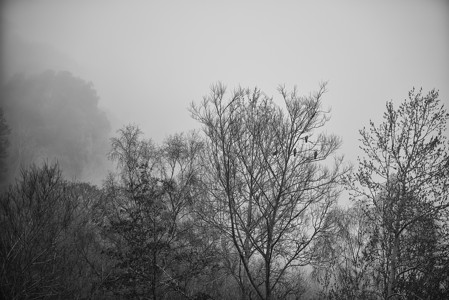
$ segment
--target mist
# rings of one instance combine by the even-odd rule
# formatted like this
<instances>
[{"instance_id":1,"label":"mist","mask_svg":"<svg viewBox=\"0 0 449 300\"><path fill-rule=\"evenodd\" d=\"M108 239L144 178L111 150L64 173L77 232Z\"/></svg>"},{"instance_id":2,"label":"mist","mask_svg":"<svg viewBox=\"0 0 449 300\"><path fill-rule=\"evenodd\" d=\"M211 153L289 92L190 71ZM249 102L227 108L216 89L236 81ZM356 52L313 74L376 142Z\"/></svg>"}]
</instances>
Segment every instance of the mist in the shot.
<instances>
[{"instance_id":1,"label":"mist","mask_svg":"<svg viewBox=\"0 0 449 300\"><path fill-rule=\"evenodd\" d=\"M448 175L449 157L448 124L449 90L449 2L445 0L353 1L201 1L37 0L7 0L0 2L0 287L0 299L48 298L73 299L261 299L391 299L396 298L449 299L449 204Z\"/></svg>"},{"instance_id":2,"label":"mist","mask_svg":"<svg viewBox=\"0 0 449 300\"><path fill-rule=\"evenodd\" d=\"M111 167L107 155L113 126L118 127L117 120L110 111L100 106L101 98L94 83L90 79L82 66L78 62L56 46L42 40L19 34L14 30L2 30L0 106L3 110L5 122L9 129L7 151L4 160L5 172L3 183L12 183L22 170L32 164L41 165L45 163L58 163L65 177L70 180L85 181L100 185Z\"/></svg>"},{"instance_id":3,"label":"mist","mask_svg":"<svg viewBox=\"0 0 449 300\"><path fill-rule=\"evenodd\" d=\"M239 86L252 88L256 86L279 101L276 89L280 84L290 88L296 85L302 94L313 92L321 81L328 81L328 89L323 105L332 109L331 131L343 138L342 152L348 160L355 162L360 153L358 147L359 129L382 116L386 100L401 101L412 87L423 87L424 91L438 88L443 102L448 103L449 51L447 4L439 0L431 5L424 2L408 2L357 4L345 0L340 3L329 2L320 4L289 2L281 5L265 3L203 3L199 1L164 3L138 1L132 6L119 1L6 1L2 7L1 81L3 86L17 74L37 76L50 69L55 72L68 71L75 77L91 83L98 96L97 109L105 112L111 128L109 134L113 133L123 125L131 123L139 125L148 136L159 143L168 135L200 127L187 112L190 102L200 100L208 91L211 84L221 81L231 90ZM76 172L66 171L73 176L84 176L80 166Z\"/></svg>"},{"instance_id":4,"label":"mist","mask_svg":"<svg viewBox=\"0 0 449 300\"><path fill-rule=\"evenodd\" d=\"M3 109L6 123L10 130L8 155L6 161L9 183L19 174L21 169L26 168L31 164L58 163L67 179L75 180L88 181L99 184L106 174L108 163L106 157L108 151L111 126L106 114L98 106L99 98L93 84L77 77L68 71L59 71L49 70L39 73L35 68L34 72L22 72L12 76L2 87L0 104Z\"/></svg>"}]
</instances>

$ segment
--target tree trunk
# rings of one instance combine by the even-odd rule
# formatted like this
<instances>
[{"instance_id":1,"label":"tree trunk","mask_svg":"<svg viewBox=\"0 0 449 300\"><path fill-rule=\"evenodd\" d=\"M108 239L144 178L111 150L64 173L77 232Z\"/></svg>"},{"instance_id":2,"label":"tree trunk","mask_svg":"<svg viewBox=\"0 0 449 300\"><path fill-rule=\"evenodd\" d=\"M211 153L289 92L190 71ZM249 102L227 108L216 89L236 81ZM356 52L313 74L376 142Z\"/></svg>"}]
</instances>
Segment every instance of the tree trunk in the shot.
<instances>
[{"instance_id":1,"label":"tree trunk","mask_svg":"<svg viewBox=\"0 0 449 300\"><path fill-rule=\"evenodd\" d=\"M270 272L271 266L269 261L267 261L266 264L266 274L265 283L266 295L265 300L271 300L271 293L270 276Z\"/></svg>"},{"instance_id":2,"label":"tree trunk","mask_svg":"<svg viewBox=\"0 0 449 300\"><path fill-rule=\"evenodd\" d=\"M152 294L153 300L156 300L157 298L156 291L156 287L157 269L157 255L156 240L156 236L153 236L153 264L152 262L153 266L153 275L152 290ZM155 233L156 231L156 225L155 218L153 218L153 229Z\"/></svg>"},{"instance_id":3,"label":"tree trunk","mask_svg":"<svg viewBox=\"0 0 449 300\"><path fill-rule=\"evenodd\" d=\"M251 255L250 242L250 234L248 231L250 227L251 229L252 215L252 204L253 200L250 196L249 201L247 216L247 230L244 245L244 255L245 263L249 264L249 260ZM242 300L246 300L249 299L250 289L250 284L247 272L244 272L243 281L243 287Z\"/></svg>"},{"instance_id":4,"label":"tree trunk","mask_svg":"<svg viewBox=\"0 0 449 300\"><path fill-rule=\"evenodd\" d=\"M265 278L265 300L271 300L271 286L270 282L271 272L271 250L270 250L272 243L272 228L270 223L267 227L268 234L267 239L267 248L265 260L265 267L266 271Z\"/></svg>"},{"instance_id":5,"label":"tree trunk","mask_svg":"<svg viewBox=\"0 0 449 300\"><path fill-rule=\"evenodd\" d=\"M395 233L393 244L393 246L391 258L391 264L388 281L387 294L387 299L389 300L393 300L396 298L394 295L393 291L396 279L397 259L398 259L399 247L399 235Z\"/></svg>"}]
</instances>

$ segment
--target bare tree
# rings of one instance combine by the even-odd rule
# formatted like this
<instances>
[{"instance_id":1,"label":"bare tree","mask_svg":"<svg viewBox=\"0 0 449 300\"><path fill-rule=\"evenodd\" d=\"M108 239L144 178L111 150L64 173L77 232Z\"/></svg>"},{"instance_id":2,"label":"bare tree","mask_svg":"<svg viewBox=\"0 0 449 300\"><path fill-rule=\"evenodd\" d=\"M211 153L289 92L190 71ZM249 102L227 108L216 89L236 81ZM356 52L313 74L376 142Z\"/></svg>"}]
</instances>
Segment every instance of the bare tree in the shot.
<instances>
[{"instance_id":1,"label":"bare tree","mask_svg":"<svg viewBox=\"0 0 449 300\"><path fill-rule=\"evenodd\" d=\"M314 268L312 275L322 287L320 294L320 298L325 299L345 299L349 300L366 299L377 299L380 293L376 288L372 262L367 256L367 248L369 248L370 238L372 231L372 225L366 216L362 206L356 203L354 206L344 209L339 207L333 210L329 215L331 222L335 225L333 233L321 237L314 249L319 253L322 262Z\"/></svg>"},{"instance_id":2,"label":"bare tree","mask_svg":"<svg viewBox=\"0 0 449 300\"><path fill-rule=\"evenodd\" d=\"M285 104L284 110L259 90L236 89L229 100L225 100L226 90L223 85L218 84L211 87L211 92L200 105L192 104L191 109L194 118L204 125L204 131L207 137L206 150L203 158L205 170L204 180L208 198L203 204L202 215L231 239L244 269L244 278L260 299L272 299L275 295L282 297L292 292L286 281L290 272L296 267L310 264L316 257L310 250L316 238L327 230L326 215L338 196L337 184L340 175L346 171L342 166L342 158L334 158L332 171L321 165L322 161L331 162L330 156L340 146L340 140L335 136L316 132L328 121L328 112L321 110L321 98L325 91L325 83L321 86L318 92L308 97L299 97L295 88L290 94L283 88L278 88ZM247 298L251 291L245 291L241 298Z\"/></svg>"},{"instance_id":3,"label":"bare tree","mask_svg":"<svg viewBox=\"0 0 449 300\"><path fill-rule=\"evenodd\" d=\"M194 220L190 208L195 197L195 186L198 182L199 152L202 148L202 144L195 134L170 136L160 147L147 140L141 138L142 133L137 126L129 125L118 131L119 136L112 139L112 148L109 156L118 163L119 181L111 176L106 185L106 198L105 209L107 220L105 226L107 239L112 244L109 253L117 261L115 274L110 278L107 287L117 294L123 294L129 297L150 297L154 299L168 297L172 298L181 296L188 299L197 291L189 288L188 283L194 281L213 257L213 245L206 240L199 238L194 225Z\"/></svg>"},{"instance_id":4,"label":"bare tree","mask_svg":"<svg viewBox=\"0 0 449 300\"><path fill-rule=\"evenodd\" d=\"M438 223L442 221L442 212L448 208L448 170L449 164L447 139L445 132L449 115L438 98L438 92L433 90L424 96L419 92L411 90L408 97L396 110L391 102L387 103L383 121L378 127L371 120L369 129L360 130L362 146L365 156L359 160L359 167L356 173L348 178L348 186L354 198L365 206L365 210L374 230L372 237L373 246L371 253L378 263L378 275L382 278L381 287L384 299L396 299L401 293L397 286L398 279L421 267L424 261L415 255L413 259L406 259L406 252L414 251L410 245L408 237L412 236L416 230L417 224L424 224L429 219ZM425 236L421 234L421 240Z\"/></svg>"},{"instance_id":5,"label":"bare tree","mask_svg":"<svg viewBox=\"0 0 449 300\"><path fill-rule=\"evenodd\" d=\"M4 193L0 197L0 299L28 299L88 297L96 282L93 266L86 262L81 252L92 256L97 252L93 248L92 227L88 225L89 217L84 206L94 202L98 194L96 189L86 184L72 184L63 179L58 166L45 164L39 168L35 166L22 170L20 179Z\"/></svg>"}]
</instances>

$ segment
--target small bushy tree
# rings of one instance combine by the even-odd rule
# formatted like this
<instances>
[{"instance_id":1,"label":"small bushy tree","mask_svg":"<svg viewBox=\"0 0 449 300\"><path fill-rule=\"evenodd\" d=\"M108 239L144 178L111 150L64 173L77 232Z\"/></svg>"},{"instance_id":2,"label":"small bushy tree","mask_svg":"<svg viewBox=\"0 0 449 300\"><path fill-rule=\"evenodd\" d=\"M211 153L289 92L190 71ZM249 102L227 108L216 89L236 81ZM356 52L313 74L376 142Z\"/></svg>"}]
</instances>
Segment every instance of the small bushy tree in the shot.
<instances>
[{"instance_id":1,"label":"small bushy tree","mask_svg":"<svg viewBox=\"0 0 449 300\"><path fill-rule=\"evenodd\" d=\"M176 135L168 138L161 147L141 138L142 133L137 126L129 125L119 130L119 136L112 139L112 148L109 156L116 162L119 170L118 179L111 174L105 185L105 199L104 206L106 218L104 232L108 245L105 250L116 263L115 270L106 284L107 288L116 294L126 297L150 296L154 299L166 297L190 297L197 291L189 286L204 272L210 261L214 256L213 245L209 240L198 234L202 231L195 226L194 217L190 208L195 198L195 186L198 182L198 165L199 155L202 145L195 135Z\"/></svg>"},{"instance_id":2,"label":"small bushy tree","mask_svg":"<svg viewBox=\"0 0 449 300\"><path fill-rule=\"evenodd\" d=\"M96 280L94 270L89 262L95 249L92 249L94 241L89 226L89 216L87 206L94 202L98 195L94 187L84 188L82 193L79 185L67 182L61 177L61 173L57 165L49 165L45 164L41 167L34 166L22 170L20 180L0 197L0 294L2 299L28 299L89 297L94 289L93 284Z\"/></svg>"}]
</instances>

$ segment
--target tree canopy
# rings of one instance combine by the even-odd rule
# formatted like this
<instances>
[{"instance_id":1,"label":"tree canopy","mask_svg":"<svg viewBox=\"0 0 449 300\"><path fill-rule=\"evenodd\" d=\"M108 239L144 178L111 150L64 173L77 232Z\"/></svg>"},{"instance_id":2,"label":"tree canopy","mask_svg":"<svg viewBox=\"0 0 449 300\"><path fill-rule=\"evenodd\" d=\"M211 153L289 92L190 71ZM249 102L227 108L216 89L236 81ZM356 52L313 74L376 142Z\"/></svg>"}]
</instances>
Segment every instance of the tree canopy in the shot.
<instances>
[{"instance_id":1,"label":"tree canopy","mask_svg":"<svg viewBox=\"0 0 449 300\"><path fill-rule=\"evenodd\" d=\"M449 225L448 178L449 162L447 130L449 115L435 89L424 95L421 90L411 90L407 99L396 106L393 101L387 102L383 120L360 130L360 147L363 152L354 170L337 154L341 139L325 131L331 112L322 108L327 85L322 84L315 93L302 97L296 89L279 88L280 102L257 89L238 88L229 93L223 84L215 84L201 102L191 103L190 112L203 130L169 135L160 143L145 137L139 126L132 124L121 127L105 146L109 123L98 107L98 98L92 85L66 72L48 72L37 75L16 77L3 87L0 114L0 167L17 177L0 191L0 299L172 299L177 300L252 299L445 299L449 297ZM98 186L75 180L90 170L101 167L106 157L114 167ZM338 201L345 187L352 202L345 208ZM51 162L35 161L45 157Z\"/></svg>"}]
</instances>

